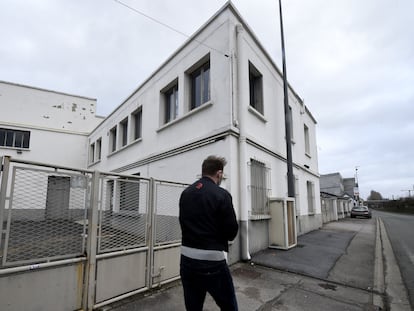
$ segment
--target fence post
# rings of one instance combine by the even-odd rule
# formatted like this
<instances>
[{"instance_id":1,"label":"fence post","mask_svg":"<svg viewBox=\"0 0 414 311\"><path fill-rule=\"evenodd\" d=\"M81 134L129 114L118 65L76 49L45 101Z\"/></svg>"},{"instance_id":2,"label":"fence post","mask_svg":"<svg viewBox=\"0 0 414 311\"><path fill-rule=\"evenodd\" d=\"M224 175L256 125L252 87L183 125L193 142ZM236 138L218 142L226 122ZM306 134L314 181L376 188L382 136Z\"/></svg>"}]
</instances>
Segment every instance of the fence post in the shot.
<instances>
[{"instance_id":1,"label":"fence post","mask_svg":"<svg viewBox=\"0 0 414 311\"><path fill-rule=\"evenodd\" d=\"M5 156L1 158L0 159L1 172L0 191L0 247L2 246L1 244L3 232L3 217L6 206L6 202L7 188L9 171L10 161L10 156Z\"/></svg>"},{"instance_id":2,"label":"fence post","mask_svg":"<svg viewBox=\"0 0 414 311\"><path fill-rule=\"evenodd\" d=\"M83 299L83 310L92 310L95 302L96 282L96 266L97 244L98 215L99 188L100 174L98 171L94 171L92 179L91 192L91 198L90 209L88 217L88 221L87 250L86 248L87 256L87 264L85 270L85 287Z\"/></svg>"},{"instance_id":3,"label":"fence post","mask_svg":"<svg viewBox=\"0 0 414 311\"><path fill-rule=\"evenodd\" d=\"M154 254L154 239L156 226L155 225L155 220L156 216L155 215L156 189L155 182L154 178L150 178L149 185L149 197L148 216L147 221L148 235L147 233L148 239L148 262L147 275L149 283L147 288L151 289L153 284Z\"/></svg>"}]
</instances>

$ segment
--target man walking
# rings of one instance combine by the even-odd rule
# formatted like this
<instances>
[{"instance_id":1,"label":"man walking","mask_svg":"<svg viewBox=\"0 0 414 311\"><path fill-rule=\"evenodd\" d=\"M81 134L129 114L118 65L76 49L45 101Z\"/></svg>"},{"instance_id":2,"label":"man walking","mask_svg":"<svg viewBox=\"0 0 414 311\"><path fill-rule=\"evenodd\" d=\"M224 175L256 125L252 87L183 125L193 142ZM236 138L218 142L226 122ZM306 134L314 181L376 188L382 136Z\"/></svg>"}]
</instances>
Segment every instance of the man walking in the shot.
<instances>
[{"instance_id":1,"label":"man walking","mask_svg":"<svg viewBox=\"0 0 414 311\"><path fill-rule=\"evenodd\" d=\"M238 224L233 207L232 198L229 192L219 186L223 178L223 169L227 161L222 157L210 156L203 161L202 168L202 178L184 190L180 197L179 208L179 217L182 233L182 239L180 273L184 292L185 306L188 311L195 311L202 310L207 291L211 295L221 310L238 310L233 281L227 264L225 252L228 252L228 242L236 237L238 230Z\"/></svg>"}]
</instances>

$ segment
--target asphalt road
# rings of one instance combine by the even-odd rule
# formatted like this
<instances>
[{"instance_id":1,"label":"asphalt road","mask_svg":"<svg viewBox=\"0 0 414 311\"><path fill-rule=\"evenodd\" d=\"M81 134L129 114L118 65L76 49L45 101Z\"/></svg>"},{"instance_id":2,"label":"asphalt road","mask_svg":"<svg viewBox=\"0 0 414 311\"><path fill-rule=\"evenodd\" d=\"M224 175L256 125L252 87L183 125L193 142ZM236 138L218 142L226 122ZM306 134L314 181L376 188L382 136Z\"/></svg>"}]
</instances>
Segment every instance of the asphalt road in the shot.
<instances>
[{"instance_id":1,"label":"asphalt road","mask_svg":"<svg viewBox=\"0 0 414 311\"><path fill-rule=\"evenodd\" d=\"M374 210L372 216L381 218L385 226L390 241L399 267L401 272L404 283L408 293L411 306L414 306L414 241L413 237L414 215L408 215L378 211Z\"/></svg>"}]
</instances>

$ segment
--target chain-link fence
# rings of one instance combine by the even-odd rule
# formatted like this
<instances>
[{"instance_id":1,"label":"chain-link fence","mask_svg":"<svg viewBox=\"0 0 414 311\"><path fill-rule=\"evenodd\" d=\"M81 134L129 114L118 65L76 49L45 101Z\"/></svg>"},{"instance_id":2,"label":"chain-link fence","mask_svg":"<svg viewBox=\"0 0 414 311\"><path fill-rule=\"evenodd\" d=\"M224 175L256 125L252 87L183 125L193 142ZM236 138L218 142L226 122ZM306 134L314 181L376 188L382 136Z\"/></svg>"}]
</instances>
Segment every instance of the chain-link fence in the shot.
<instances>
[{"instance_id":1,"label":"chain-link fence","mask_svg":"<svg viewBox=\"0 0 414 311\"><path fill-rule=\"evenodd\" d=\"M25 287L34 288L38 276L49 280L60 280L63 276L65 280L64 290L72 294L73 303L79 308L80 298L83 305L92 308L103 305L126 294L136 293L152 288L154 282L166 283L179 278L179 250L181 239L181 232L178 218L179 214L179 199L182 192L187 185L136 176L59 167L38 163L15 160L6 157L1 173L0 204L0 287L6 285L13 276L23 275ZM2 297L20 290L13 284ZM34 277L31 273L38 273Z\"/></svg>"},{"instance_id":2,"label":"chain-link fence","mask_svg":"<svg viewBox=\"0 0 414 311\"><path fill-rule=\"evenodd\" d=\"M155 233L154 238L155 245L162 245L168 243L175 243L181 241L181 231L178 216L179 216L179 212L178 208L180 195L187 185L168 182L156 181L155 186L155 199L156 197L154 214L155 220Z\"/></svg>"},{"instance_id":3,"label":"chain-link fence","mask_svg":"<svg viewBox=\"0 0 414 311\"><path fill-rule=\"evenodd\" d=\"M13 164L10 168L9 178L6 185L8 198L0 211L3 220L0 247L0 268L25 264L42 262L85 255L89 227L89 215L91 211L92 172L84 171L71 171L54 167L38 167L23 164L19 165ZM148 246L150 242L157 246L181 242L181 232L178 217L179 196L187 185L171 182L155 180L131 175L100 173L98 189L97 254ZM152 215L149 215L152 203ZM148 233L148 228L152 228L152 232ZM150 235L153 239L148 241Z\"/></svg>"},{"instance_id":4,"label":"chain-link fence","mask_svg":"<svg viewBox=\"0 0 414 311\"><path fill-rule=\"evenodd\" d=\"M85 251L86 239L87 210L89 202L90 174L85 173L51 169L37 169L20 166L13 166L11 172L11 176L8 208L1 211L3 215L2 231L1 252L1 266L6 266L45 261L82 255Z\"/></svg>"},{"instance_id":5,"label":"chain-link fence","mask_svg":"<svg viewBox=\"0 0 414 311\"><path fill-rule=\"evenodd\" d=\"M149 199L149 180L137 177L129 177L127 178L118 176L102 175L100 179L100 201L99 212L98 253L101 253L143 246L147 244L147 230Z\"/></svg>"}]
</instances>

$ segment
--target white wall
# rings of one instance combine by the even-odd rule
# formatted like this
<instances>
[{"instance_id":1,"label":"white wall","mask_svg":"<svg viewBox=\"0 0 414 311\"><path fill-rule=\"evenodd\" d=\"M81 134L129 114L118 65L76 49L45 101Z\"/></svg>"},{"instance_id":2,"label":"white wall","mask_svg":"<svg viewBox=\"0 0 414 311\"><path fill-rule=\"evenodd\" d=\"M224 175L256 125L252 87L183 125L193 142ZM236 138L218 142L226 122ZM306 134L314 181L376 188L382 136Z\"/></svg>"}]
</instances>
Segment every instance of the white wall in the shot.
<instances>
[{"instance_id":1,"label":"white wall","mask_svg":"<svg viewBox=\"0 0 414 311\"><path fill-rule=\"evenodd\" d=\"M12 125L17 124L35 127L64 130L77 132L88 133L94 129L103 119L95 116L96 107L96 99L95 99L48 90L6 82L0 81L0 107L2 112L0 116L0 122Z\"/></svg>"},{"instance_id":2,"label":"white wall","mask_svg":"<svg viewBox=\"0 0 414 311\"><path fill-rule=\"evenodd\" d=\"M217 23L208 25L205 31L195 38L205 44L204 46L192 40L165 63L97 128L90 135L90 144L102 136L102 161L91 167L99 169L110 170L119 168L124 164L133 162L153 154L173 149L205 137L222 131L231 124L230 87L230 80L229 73L231 60L215 50L211 50L205 46L213 46L220 51L228 51L229 40L227 31L228 27L226 15L219 17ZM211 101L192 111L188 109L190 87L186 72L209 54L210 61ZM130 137L128 145L116 152L109 154L109 131L139 107L142 107L142 140L133 143ZM169 125L160 124L161 91L178 77L179 107L179 114L177 119Z\"/></svg>"},{"instance_id":3,"label":"white wall","mask_svg":"<svg viewBox=\"0 0 414 311\"><path fill-rule=\"evenodd\" d=\"M25 131L30 131L30 144L28 149L0 146L0 156L9 155L18 159L79 168L85 168L88 153L87 134L101 122L103 118L95 116L96 100L84 97L73 95L0 81L0 128Z\"/></svg>"},{"instance_id":4,"label":"white wall","mask_svg":"<svg viewBox=\"0 0 414 311\"><path fill-rule=\"evenodd\" d=\"M97 139L102 138L102 159L89 168L107 171L120 169L124 172L134 172L138 169L123 167L129 164L137 166L142 176L191 182L194 178L193 172L198 171L202 160L209 154L215 154L215 147L204 148L168 158L165 154L174 150L179 154L190 150L182 150L183 146L225 131L232 131L236 137L240 129L234 126L233 121L244 122L246 139L260 146L259 148L247 142L244 168L248 186L250 173L247 161L253 158L265 163L271 170L272 191L271 196L282 197L287 196L286 175L286 162L280 159L286 157L283 96L283 82L274 64L265 51L261 48L249 29L245 27L240 36L236 40L236 26L242 22L229 11L224 11L217 19L207 23L205 29L195 36L198 42L190 40L169 59L98 127L89 135L89 144L95 143ZM314 182L316 199L319 189L315 126L316 122L307 110L299 97L289 89L289 103L292 108L294 141L293 154L295 173L299 178L301 202L300 210L303 215L307 215L306 181ZM185 72L206 55L210 57L211 91L211 101L192 112L188 110L189 86ZM129 138L129 144L113 153L109 152L109 131L139 107L143 110L142 139L134 142ZM162 96L161 91L173 81L178 79L179 98L179 116L172 124L164 125L160 122ZM249 106L249 61L258 69L263 76L264 114L260 115ZM231 145L230 150L226 150L232 175L239 174L238 144L236 139L225 138ZM309 154L305 154L304 132L304 123L309 129L311 150ZM231 56L236 50L237 54L238 69L235 68L232 57L228 57L217 51L225 51ZM230 186L233 193L239 193L238 182L233 181ZM232 94L233 79L238 79L237 95ZM315 199L315 211L320 214L320 201ZM145 160L149 163L143 166L138 163ZM232 73L237 73L239 77L233 77ZM224 155L219 149L217 154ZM163 159L157 159L161 154Z\"/></svg>"}]
</instances>

